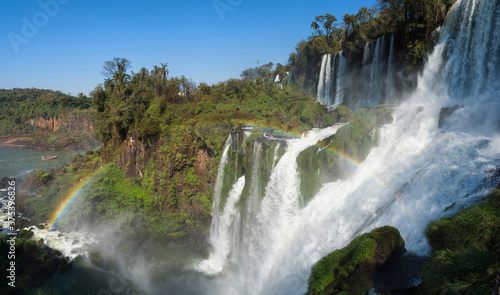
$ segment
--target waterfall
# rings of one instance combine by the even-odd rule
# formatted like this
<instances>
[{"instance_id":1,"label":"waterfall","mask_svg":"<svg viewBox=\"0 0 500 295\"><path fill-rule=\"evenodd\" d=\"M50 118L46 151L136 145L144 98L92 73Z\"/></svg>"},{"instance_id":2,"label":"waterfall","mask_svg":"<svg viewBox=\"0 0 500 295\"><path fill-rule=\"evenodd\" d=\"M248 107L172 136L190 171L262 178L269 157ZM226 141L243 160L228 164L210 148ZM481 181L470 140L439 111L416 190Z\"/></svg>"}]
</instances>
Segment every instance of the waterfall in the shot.
<instances>
[{"instance_id":1,"label":"waterfall","mask_svg":"<svg viewBox=\"0 0 500 295\"><path fill-rule=\"evenodd\" d=\"M386 43L385 35L376 40L375 42L366 42L362 62L360 73L361 71L361 81L359 81L357 95L359 96L356 100L358 102L354 104L354 108L367 107L374 107L383 102L384 94L386 91L385 87L387 76L387 67L386 63L387 57L385 42Z\"/></svg>"},{"instance_id":2,"label":"waterfall","mask_svg":"<svg viewBox=\"0 0 500 295\"><path fill-rule=\"evenodd\" d=\"M332 84L331 86L332 80L332 59L331 61L332 55L328 53L327 58L325 72L325 84L324 88L325 88L323 101L326 103L331 103L331 92Z\"/></svg>"},{"instance_id":3,"label":"waterfall","mask_svg":"<svg viewBox=\"0 0 500 295\"><path fill-rule=\"evenodd\" d=\"M325 83L325 78L327 63L328 56L327 54L322 57L322 60L320 74L318 86L317 100L321 103L326 103L324 100L325 87L326 81Z\"/></svg>"},{"instance_id":4,"label":"waterfall","mask_svg":"<svg viewBox=\"0 0 500 295\"><path fill-rule=\"evenodd\" d=\"M337 106L343 102L344 98L344 93L345 83L348 65L347 59L342 54L342 52L339 52L334 55L326 54L323 56L318 85L317 100L323 104Z\"/></svg>"},{"instance_id":5,"label":"waterfall","mask_svg":"<svg viewBox=\"0 0 500 295\"><path fill-rule=\"evenodd\" d=\"M499 82L500 70L500 49L498 45L500 42L499 21L500 8L497 2L493 1L467 1L453 8L454 12L450 15L442 32L442 37L446 38L446 58L449 60L444 69L444 79L450 85L449 92L451 96L464 98L473 97L487 93L499 92L500 86ZM461 15L469 16L463 19Z\"/></svg>"},{"instance_id":6,"label":"waterfall","mask_svg":"<svg viewBox=\"0 0 500 295\"><path fill-rule=\"evenodd\" d=\"M383 45L385 41L385 36L377 39L372 59L372 62L370 66L370 75L368 95L369 101L376 103L374 104L379 104L381 97L381 81L380 77L382 73L381 64L383 62L384 52L384 47Z\"/></svg>"},{"instance_id":7,"label":"waterfall","mask_svg":"<svg viewBox=\"0 0 500 295\"><path fill-rule=\"evenodd\" d=\"M311 131L302 138L286 141L286 152L273 167L261 201L252 194L262 185L259 166L264 147L255 142L249 162L254 163L247 173L246 184L240 178L231 191L226 207L234 200L243 198L246 188L250 191L240 215L226 209L213 217L221 230L227 215L243 229L237 236L230 227L224 227L224 233L210 242L214 248L209 259L202 263L211 263L218 247L223 250L224 240L232 243L230 251L235 259L233 264L225 267L214 280L214 294L304 294L307 290L307 281L312 265L329 252L345 246L356 236L380 226L390 225L399 229L409 251L422 255L428 254L430 249L423 232L429 222L453 213L485 197L496 186L500 164L500 139L498 135L500 103L499 76L500 20L494 17L500 10L500 3L496 0L458 0L448 17L439 41L418 80L417 87L394 111L394 123L380 127L378 146L372 149L364 162L359 165L352 163L353 173L347 178L326 184L305 206L301 203L296 157L306 148L335 133L338 126ZM387 81L392 58L382 59L385 41L380 40L365 45L362 85L369 85L371 79ZM439 109L456 104L465 106L449 116L448 125L438 129ZM328 57L324 55L321 78L325 82ZM239 185L245 185L241 196L234 196L241 190ZM389 52L390 57L394 45L391 37ZM217 181L226 181L218 176Z\"/></svg>"},{"instance_id":8,"label":"waterfall","mask_svg":"<svg viewBox=\"0 0 500 295\"><path fill-rule=\"evenodd\" d=\"M323 56L323 60L318 87L318 100L320 103L335 107L341 104L345 104L354 109L365 107L374 107L379 104L383 103L392 105L394 101L395 92L394 88L396 84L394 72L395 54L394 43L394 35L390 34L390 39L385 35L372 42L367 42L364 47L361 65L350 63L346 59L341 52L335 54L333 61L333 71L326 68L330 64L329 55ZM332 77L328 77L328 74L333 72Z\"/></svg>"},{"instance_id":9,"label":"waterfall","mask_svg":"<svg viewBox=\"0 0 500 295\"><path fill-rule=\"evenodd\" d=\"M394 36L392 33L390 41L389 54L387 62L387 72L385 86L385 97L384 104L389 105L394 105L394 54L395 56L394 49Z\"/></svg>"},{"instance_id":10,"label":"waterfall","mask_svg":"<svg viewBox=\"0 0 500 295\"><path fill-rule=\"evenodd\" d=\"M210 238L211 242L217 245L211 253L209 259L203 264L199 266L199 269L207 273L217 273L221 271L225 265L228 256L234 244L238 239L239 226L238 222L240 218L239 213L236 206L245 184L245 177L242 175L234 185L230 192L224 207L223 214L217 217L218 221L211 231L211 236Z\"/></svg>"},{"instance_id":11,"label":"waterfall","mask_svg":"<svg viewBox=\"0 0 500 295\"><path fill-rule=\"evenodd\" d=\"M342 51L336 55L338 58L338 64L336 72L336 85L334 107L336 107L343 103L344 99L345 83L345 81L347 77L347 71L348 63L346 58L342 55Z\"/></svg>"},{"instance_id":12,"label":"waterfall","mask_svg":"<svg viewBox=\"0 0 500 295\"><path fill-rule=\"evenodd\" d=\"M223 152L218 169L216 182L214 190L214 198L212 210L211 214L212 216L211 232L215 231L219 221L219 214L220 214L219 210L221 198L221 192L222 186L224 179L224 169L228 163L228 153L232 142L232 138L233 137L229 136L225 144Z\"/></svg>"},{"instance_id":13,"label":"waterfall","mask_svg":"<svg viewBox=\"0 0 500 295\"><path fill-rule=\"evenodd\" d=\"M322 59L320 75L318 86L317 100L321 103L326 104L331 104L332 96L331 92L332 88L331 82L332 83L332 54L325 54Z\"/></svg>"}]
</instances>

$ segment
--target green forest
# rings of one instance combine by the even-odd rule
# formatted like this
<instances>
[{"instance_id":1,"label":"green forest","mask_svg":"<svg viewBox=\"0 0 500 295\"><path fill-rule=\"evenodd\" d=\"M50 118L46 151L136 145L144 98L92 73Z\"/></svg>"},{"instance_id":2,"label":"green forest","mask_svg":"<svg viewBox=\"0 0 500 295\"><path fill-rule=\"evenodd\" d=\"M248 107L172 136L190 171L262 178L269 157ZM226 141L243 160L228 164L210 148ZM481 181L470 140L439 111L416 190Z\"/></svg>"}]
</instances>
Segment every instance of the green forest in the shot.
<instances>
[{"instance_id":1,"label":"green forest","mask_svg":"<svg viewBox=\"0 0 500 295\"><path fill-rule=\"evenodd\" d=\"M90 98L80 93L77 97L57 91L31 88L32 89L22 89L17 88L10 90L0 89L0 107L3 111L0 115L0 137L23 135L30 135L41 131L30 124L30 119L36 119L41 118L46 119L62 117L70 112L90 112L94 107Z\"/></svg>"},{"instance_id":2,"label":"green forest","mask_svg":"<svg viewBox=\"0 0 500 295\"><path fill-rule=\"evenodd\" d=\"M400 61L406 74L420 70L426 55L432 46L431 38L434 30L439 26L443 24L446 14L453 4L453 0L442 1L438 0L379 0L373 8L361 7L356 14L345 14L340 21L333 15L328 13L315 17L311 24L313 34L306 39L298 43L293 53L289 56L289 62L286 66L287 70L293 72L293 81L305 89L313 90L316 86L322 56L327 53L336 53L342 50L345 57L351 62L360 61L365 43L376 39L386 34L394 34L397 41L396 47L399 51L404 53Z\"/></svg>"}]
</instances>

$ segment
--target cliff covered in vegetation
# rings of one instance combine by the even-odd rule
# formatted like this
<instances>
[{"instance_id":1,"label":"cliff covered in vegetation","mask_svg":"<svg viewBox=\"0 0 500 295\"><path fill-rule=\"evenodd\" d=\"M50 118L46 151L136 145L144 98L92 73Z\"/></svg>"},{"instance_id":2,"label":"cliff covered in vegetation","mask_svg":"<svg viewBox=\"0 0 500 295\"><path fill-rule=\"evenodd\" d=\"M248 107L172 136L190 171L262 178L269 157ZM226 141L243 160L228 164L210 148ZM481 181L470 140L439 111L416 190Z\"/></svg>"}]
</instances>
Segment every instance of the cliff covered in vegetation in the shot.
<instances>
[{"instance_id":1,"label":"cliff covered in vegetation","mask_svg":"<svg viewBox=\"0 0 500 295\"><path fill-rule=\"evenodd\" d=\"M156 239L169 239L189 241L195 248L204 243L210 221L216 175L224 143L231 132L245 125L259 125L296 135L313 127L325 127L334 123L334 114L300 89L290 85L279 85L259 78L255 80L231 80L212 86L202 84L197 87L185 78L168 77L166 67L156 67L151 71L143 68L138 74L128 74L128 60L118 58L104 64L111 72L103 85L99 85L92 94L96 109L95 132L103 146L96 152L89 152L82 158L76 157L71 166L49 172L39 173L26 181L42 189L42 197L37 199L26 198L24 209L37 221L46 221L54 208L80 180L90 179L92 184L87 186L85 196L79 202L77 211L71 211L58 227L69 229L82 222L92 225L119 223L118 230L126 236L134 237L147 235ZM51 128L51 120L45 120Z\"/></svg>"},{"instance_id":2,"label":"cliff covered in vegetation","mask_svg":"<svg viewBox=\"0 0 500 295\"><path fill-rule=\"evenodd\" d=\"M33 89L24 89L0 90L0 109L5 110L0 116L0 144L43 150L61 150L95 148L100 144L95 137L94 126L94 118L95 114L91 98L81 94L76 97L56 91L31 88Z\"/></svg>"},{"instance_id":3,"label":"cliff covered in vegetation","mask_svg":"<svg viewBox=\"0 0 500 295\"><path fill-rule=\"evenodd\" d=\"M312 35L297 44L294 52L290 55L287 70L293 72L292 78L293 82L312 92L316 93L322 56L326 54L335 54L340 51L347 59L350 64L361 65L366 43L375 40L384 35L390 34L394 35L396 53L395 56L397 67L405 75L410 75L421 70L426 56L431 51L435 37L434 30L442 25L446 15L454 3L453 0L444 1L436 0L415 1L411 0L378 0L374 7L361 7L356 14L345 14L340 21L333 15L329 13L317 16L311 23ZM406 82L411 84L411 80Z\"/></svg>"}]
</instances>

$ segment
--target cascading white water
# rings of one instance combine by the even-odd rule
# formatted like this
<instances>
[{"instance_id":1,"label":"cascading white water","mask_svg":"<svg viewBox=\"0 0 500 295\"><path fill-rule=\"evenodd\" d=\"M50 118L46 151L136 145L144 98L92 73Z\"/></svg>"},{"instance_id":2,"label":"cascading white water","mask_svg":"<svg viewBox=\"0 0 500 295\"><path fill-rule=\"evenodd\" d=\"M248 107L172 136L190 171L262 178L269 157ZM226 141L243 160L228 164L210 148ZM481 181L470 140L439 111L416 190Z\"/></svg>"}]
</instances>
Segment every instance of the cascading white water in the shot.
<instances>
[{"instance_id":1,"label":"cascading white water","mask_svg":"<svg viewBox=\"0 0 500 295\"><path fill-rule=\"evenodd\" d=\"M389 54L387 62L387 72L385 86L385 99L384 104L389 105L393 105L394 103L394 54L395 56L394 47L394 36L392 33L391 37L390 42Z\"/></svg>"},{"instance_id":2,"label":"cascading white water","mask_svg":"<svg viewBox=\"0 0 500 295\"><path fill-rule=\"evenodd\" d=\"M33 239L37 241L43 239L45 244L50 248L58 250L66 257L73 259L80 255L87 256L88 254L88 250L97 244L97 240L94 233L86 232L69 232L61 233L60 231L56 230L39 229L38 227L31 227L30 229L33 233Z\"/></svg>"},{"instance_id":3,"label":"cascading white water","mask_svg":"<svg viewBox=\"0 0 500 295\"><path fill-rule=\"evenodd\" d=\"M226 259L234 244L234 240L238 238L238 230L239 212L236 205L243 190L245 183L245 177L241 176L237 181L229 193L229 196L225 204L222 215L218 218L218 222L211 233L211 240L215 243L214 251L211 252L210 257L205 263L200 265L199 269L207 273L217 273L221 272L226 263Z\"/></svg>"},{"instance_id":4,"label":"cascading white water","mask_svg":"<svg viewBox=\"0 0 500 295\"><path fill-rule=\"evenodd\" d=\"M317 100L321 103L326 103L324 100L325 87L326 81L325 83L326 69L328 56L327 54L322 57L322 61L320 70L320 74L318 86Z\"/></svg>"},{"instance_id":5,"label":"cascading white water","mask_svg":"<svg viewBox=\"0 0 500 295\"><path fill-rule=\"evenodd\" d=\"M336 81L335 100L333 106L336 107L341 104L342 104L344 100L345 82L345 81L347 77L347 70L348 64L347 59L343 56L342 51L337 54L338 58L338 67L336 73Z\"/></svg>"},{"instance_id":6,"label":"cascading white water","mask_svg":"<svg viewBox=\"0 0 500 295\"><path fill-rule=\"evenodd\" d=\"M347 59L342 54L342 52L338 52L333 57L330 53L323 56L318 85L317 99L321 104L337 106L343 102L344 98L345 81L347 72L348 64Z\"/></svg>"},{"instance_id":7,"label":"cascading white water","mask_svg":"<svg viewBox=\"0 0 500 295\"><path fill-rule=\"evenodd\" d=\"M274 153L272 166L273 170L276 164L277 164L278 154L279 148L281 147L281 143L278 143L275 148Z\"/></svg>"},{"instance_id":8,"label":"cascading white water","mask_svg":"<svg viewBox=\"0 0 500 295\"><path fill-rule=\"evenodd\" d=\"M332 97L331 98L332 80L332 55L328 53L327 58L325 70L325 77L324 96L322 100L326 103L331 103Z\"/></svg>"},{"instance_id":9,"label":"cascading white water","mask_svg":"<svg viewBox=\"0 0 500 295\"><path fill-rule=\"evenodd\" d=\"M357 102L354 108L367 107L374 107L382 102L384 97L387 75L387 69L386 64L387 56L385 42L386 44L385 35L376 40L375 43L371 42L366 42L363 54L363 60L361 70L361 76L363 80L359 82L359 87L358 91L361 96Z\"/></svg>"},{"instance_id":10,"label":"cascading white water","mask_svg":"<svg viewBox=\"0 0 500 295\"><path fill-rule=\"evenodd\" d=\"M224 179L224 169L228 162L228 154L231 143L232 138L233 137L229 136L225 144L221 158L214 190L214 198L212 211L211 213L212 217L211 232L216 232L216 228L218 227L220 211L219 206L220 208L221 194L222 186ZM212 243L212 239L209 241Z\"/></svg>"},{"instance_id":11,"label":"cascading white water","mask_svg":"<svg viewBox=\"0 0 500 295\"><path fill-rule=\"evenodd\" d=\"M322 59L319 81L318 86L317 99L320 103L325 104L330 104L332 97L331 91L332 87L332 54L325 54Z\"/></svg>"},{"instance_id":12,"label":"cascading white water","mask_svg":"<svg viewBox=\"0 0 500 295\"><path fill-rule=\"evenodd\" d=\"M499 80L500 72L500 33L497 29L500 25L498 1L468 1L453 8L454 12L450 15L442 32L442 36L447 36L446 47L446 57L448 61L444 69L444 79L450 85L449 90L452 97L475 97L484 93L498 93L500 88ZM461 19L460 15L469 16Z\"/></svg>"},{"instance_id":13,"label":"cascading white water","mask_svg":"<svg viewBox=\"0 0 500 295\"><path fill-rule=\"evenodd\" d=\"M371 150L367 158L348 179L326 184L305 208L300 206L299 180L296 169L296 158L300 151L335 132L333 127L312 132L304 138L288 142L287 151L273 169L264 197L258 205L254 220L246 217L244 227L249 228L240 239L237 264L216 280L216 294L304 294L307 290L307 280L312 265L324 255L349 243L355 236L379 226L390 225L397 227L405 240L407 249L418 254L426 254L429 250L423 231L430 221L451 214L483 197L493 188L500 165L500 140L498 136L500 105L498 48L500 48L500 21L494 17L500 10L500 3L495 0L458 0L448 18L440 40L419 79L417 89L394 111L394 124L383 126L380 131L379 146ZM460 104L464 106L450 116L448 125L441 129L437 127L440 108ZM497 52L492 57L490 51ZM227 237L233 233L226 231Z\"/></svg>"},{"instance_id":14,"label":"cascading white water","mask_svg":"<svg viewBox=\"0 0 500 295\"><path fill-rule=\"evenodd\" d=\"M374 107L379 104L383 103L391 105L394 104L396 77L394 74L395 53L394 44L394 35L391 35L390 42L385 35L372 42L366 42L364 49L362 59L361 68L354 64L350 64L340 51L334 55L333 64L333 69L327 69L329 55L323 56L323 59L318 86L318 101L323 104L335 107L343 103L355 108L366 107ZM346 90L349 94L348 97L355 97L354 101L345 101L346 97ZM331 77L327 76L331 73Z\"/></svg>"},{"instance_id":15,"label":"cascading white water","mask_svg":"<svg viewBox=\"0 0 500 295\"><path fill-rule=\"evenodd\" d=\"M370 79L368 85L369 85L368 98L372 103L379 104L381 99L381 90L383 86L381 82L380 76L383 75L381 63L382 63L385 54L384 49L385 39L385 35L376 40L375 48L372 59L372 62L370 66Z\"/></svg>"}]
</instances>

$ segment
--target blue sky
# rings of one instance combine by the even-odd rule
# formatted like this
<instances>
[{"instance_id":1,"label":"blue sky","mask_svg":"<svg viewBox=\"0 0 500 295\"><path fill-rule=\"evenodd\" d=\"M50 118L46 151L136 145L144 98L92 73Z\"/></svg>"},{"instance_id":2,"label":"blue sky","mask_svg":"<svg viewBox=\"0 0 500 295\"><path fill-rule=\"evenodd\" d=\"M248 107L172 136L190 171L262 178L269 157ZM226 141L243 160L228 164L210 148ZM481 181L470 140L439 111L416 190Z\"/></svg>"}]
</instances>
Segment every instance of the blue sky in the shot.
<instances>
[{"instance_id":1,"label":"blue sky","mask_svg":"<svg viewBox=\"0 0 500 295\"><path fill-rule=\"evenodd\" d=\"M155 65L166 62L172 76L183 75L198 83L203 82L211 84L231 78L238 78L242 70L270 61L285 64L297 43L311 34L310 24L315 16L327 13L334 14L339 20L346 13L354 13L362 6L372 7L376 0L303 0L281 1L247 0L189 0L185 1L71 0L2 0L0 6L0 88L39 88L59 90L76 95L81 92L88 94L105 78L100 74L104 61L117 57L123 57L132 61L132 70L137 71L144 66L150 69ZM215 7L215 3L220 8L219 13Z\"/></svg>"}]
</instances>

